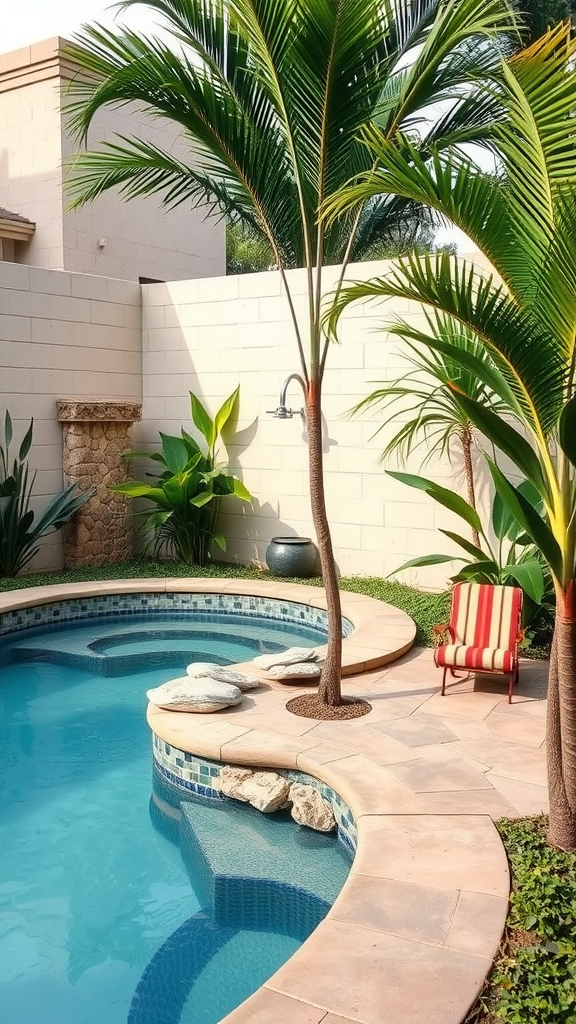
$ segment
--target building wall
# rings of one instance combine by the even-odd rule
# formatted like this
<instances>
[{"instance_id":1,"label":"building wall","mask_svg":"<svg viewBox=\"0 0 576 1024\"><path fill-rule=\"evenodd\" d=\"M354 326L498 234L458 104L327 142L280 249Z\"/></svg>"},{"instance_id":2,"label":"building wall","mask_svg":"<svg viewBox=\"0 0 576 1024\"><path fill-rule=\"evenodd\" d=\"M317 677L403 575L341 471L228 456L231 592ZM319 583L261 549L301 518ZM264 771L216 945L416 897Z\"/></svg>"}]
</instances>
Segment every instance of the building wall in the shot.
<instances>
[{"instance_id":1,"label":"building wall","mask_svg":"<svg viewBox=\"0 0 576 1024\"><path fill-rule=\"evenodd\" d=\"M4 410L9 409L14 423L15 444L19 442L30 420L34 416L34 441L30 456L31 468L37 470L33 507L40 510L63 486L62 463L62 425L57 421L56 400L62 398L121 398L140 399L142 390L140 286L136 283L48 270L0 262L0 435L3 439ZM54 534L46 540L33 568L57 567L62 564L61 534Z\"/></svg>"},{"instance_id":2,"label":"building wall","mask_svg":"<svg viewBox=\"0 0 576 1024\"><path fill-rule=\"evenodd\" d=\"M38 266L130 280L142 277L170 280L225 274L225 225L214 217L206 219L204 210L182 207L163 211L156 196L123 202L112 192L80 210L69 210L70 198L63 185L68 161L76 146L69 137L63 108L70 99L67 90L74 70L61 52L66 41L56 38L0 57L0 205L36 222L36 233L30 244L17 246L16 260ZM153 123L135 108L117 111L105 110L96 115L89 143L111 138L115 132L149 140L187 159L187 150L174 129Z\"/></svg>"},{"instance_id":3,"label":"building wall","mask_svg":"<svg viewBox=\"0 0 576 1024\"><path fill-rule=\"evenodd\" d=\"M278 534L314 535L310 512L306 437L299 414L290 420L276 420L266 412L277 407L281 384L288 374L299 370L295 341L278 273L143 286L143 422L136 428L140 446L157 442L159 430L178 433L182 423L190 429L189 390L194 391L214 413L221 402L240 383L241 399L236 433L226 448L232 467L255 497L252 509L228 500L223 526L228 542L228 556L241 562L263 561L268 540ZM410 305L397 302L375 308L367 304L350 307L341 323L340 344L333 345L329 355L324 386L326 496L337 560L343 574L388 575L406 559L433 552L457 551L437 531L438 526L462 531L462 522L439 507L427 496L386 476L378 457L391 433L390 427L374 436L382 421L371 412L350 420L347 412L373 388L373 381L395 378L409 369L399 340L386 335L381 326L383 318L398 315L415 323L422 315ZM462 469L456 456L452 466L446 461L427 466L426 475L464 492ZM405 572L404 580L433 588L442 587L453 570L445 566ZM304 272L295 271L288 274L298 313L305 324L306 305ZM385 273L388 265L371 263L350 267L351 279ZM298 383L290 384L287 403L298 410L303 403ZM414 458L409 468L417 472L422 458ZM486 500L488 488L484 480L479 498ZM327 290L334 270L325 271Z\"/></svg>"},{"instance_id":4,"label":"building wall","mask_svg":"<svg viewBox=\"0 0 576 1024\"><path fill-rule=\"evenodd\" d=\"M15 256L17 261L48 268L60 268L64 267L63 240L63 213L61 132L59 108L59 89L57 80L51 79L31 83L24 87L0 93L0 206L17 213L36 223L36 232L29 243L18 243Z\"/></svg>"}]
</instances>

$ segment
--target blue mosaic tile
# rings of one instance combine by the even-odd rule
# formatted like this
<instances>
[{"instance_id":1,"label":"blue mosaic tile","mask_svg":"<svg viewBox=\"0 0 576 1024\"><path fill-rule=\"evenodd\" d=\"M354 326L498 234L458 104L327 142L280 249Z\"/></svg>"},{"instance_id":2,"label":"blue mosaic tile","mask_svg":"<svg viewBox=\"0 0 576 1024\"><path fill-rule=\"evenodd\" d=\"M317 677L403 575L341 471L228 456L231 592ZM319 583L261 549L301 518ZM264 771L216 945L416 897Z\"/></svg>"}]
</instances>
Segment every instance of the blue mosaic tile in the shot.
<instances>
[{"instance_id":1,"label":"blue mosaic tile","mask_svg":"<svg viewBox=\"0 0 576 1024\"><path fill-rule=\"evenodd\" d=\"M67 601L12 611L0 615L0 636L7 636L22 629L40 626L48 626L56 621L67 622L88 618L99 618L109 615L112 610L115 616L131 617L148 610L188 613L193 610L201 620L204 613L206 622L210 620L210 614L216 611L228 614L240 613L245 616L282 621L293 624L304 623L327 630L327 614L324 610L292 602L266 598L223 594L219 595L164 593L160 592L144 595L136 594L106 595L84 599L71 599ZM354 628L350 620L343 618L342 623L343 638L349 636Z\"/></svg>"},{"instance_id":2,"label":"blue mosaic tile","mask_svg":"<svg viewBox=\"0 0 576 1024\"><path fill-rule=\"evenodd\" d=\"M168 779L174 787L201 794L222 799L220 791L206 784L213 778L217 778L223 765L218 762L200 759L191 754L187 754L172 747L167 754L162 746L157 743L158 738L153 733L153 755L155 765L164 777ZM279 774L291 781L313 786L331 804L338 827L338 836L350 852L355 853L357 839L355 820L349 807L333 789L315 778L300 771L285 769L273 769ZM173 794L171 799L166 800L173 806L178 806L178 796Z\"/></svg>"}]
</instances>

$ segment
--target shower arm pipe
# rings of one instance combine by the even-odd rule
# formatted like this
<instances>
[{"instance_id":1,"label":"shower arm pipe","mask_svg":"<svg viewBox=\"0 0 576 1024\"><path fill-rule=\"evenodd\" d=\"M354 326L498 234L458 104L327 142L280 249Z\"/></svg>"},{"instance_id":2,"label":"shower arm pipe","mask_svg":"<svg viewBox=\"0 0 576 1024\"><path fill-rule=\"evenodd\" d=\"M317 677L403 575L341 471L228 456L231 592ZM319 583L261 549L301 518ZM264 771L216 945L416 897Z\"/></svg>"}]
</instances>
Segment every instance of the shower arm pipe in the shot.
<instances>
[{"instance_id":1,"label":"shower arm pipe","mask_svg":"<svg viewBox=\"0 0 576 1024\"><path fill-rule=\"evenodd\" d=\"M303 378L300 374L295 372L289 375L284 382L281 389L279 401L279 405L282 407L286 407L286 400L288 387L292 380L297 380L300 384L302 388L305 400L307 399L307 386Z\"/></svg>"}]
</instances>

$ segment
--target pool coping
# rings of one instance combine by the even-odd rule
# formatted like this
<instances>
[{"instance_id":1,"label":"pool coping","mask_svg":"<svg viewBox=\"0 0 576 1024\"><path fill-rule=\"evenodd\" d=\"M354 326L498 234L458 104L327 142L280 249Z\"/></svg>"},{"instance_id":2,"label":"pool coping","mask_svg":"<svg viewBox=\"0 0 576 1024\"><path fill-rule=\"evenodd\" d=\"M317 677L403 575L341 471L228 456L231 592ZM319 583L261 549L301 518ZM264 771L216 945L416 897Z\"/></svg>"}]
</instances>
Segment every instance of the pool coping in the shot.
<instances>
[{"instance_id":1,"label":"pool coping","mask_svg":"<svg viewBox=\"0 0 576 1024\"><path fill-rule=\"evenodd\" d=\"M360 737L363 718L346 723L325 723L292 717L284 708L287 696L304 690L268 682L266 690L249 693L245 705L202 716L163 711L149 704L147 718L154 733L181 750L226 763L271 768L290 768L306 772L333 788L350 807L358 829L357 851L348 879L328 915L302 946L257 992L225 1018L222 1024L310 1024L421 1024L425 1013L426 1024L461 1024L489 972L501 938L508 906L509 876L505 852L488 813L427 813L422 799L361 745L355 749L354 736ZM343 614L355 624L355 633L343 641L344 661L347 688L353 693L369 679L376 682L367 699L385 699L385 674L358 674L387 666L413 645L415 628L405 614L372 598L342 593ZM170 578L56 585L0 594L0 613L49 602L111 593L197 591L273 597L326 608L324 592L315 587L254 581Z\"/></svg>"},{"instance_id":2,"label":"pool coping","mask_svg":"<svg viewBox=\"0 0 576 1024\"><path fill-rule=\"evenodd\" d=\"M310 585L284 584L262 581L194 577L182 578L162 578L127 579L50 585L0 593L0 616L8 612L61 601L131 593L188 593L225 594L285 600L326 610L327 604L324 589ZM349 592L341 592L342 615L353 623L354 629L350 636L343 639L342 650L342 672L346 676L383 666L398 658L412 647L416 636L416 627L412 619L403 611L378 600ZM327 647L323 645L314 648L322 654Z\"/></svg>"}]
</instances>

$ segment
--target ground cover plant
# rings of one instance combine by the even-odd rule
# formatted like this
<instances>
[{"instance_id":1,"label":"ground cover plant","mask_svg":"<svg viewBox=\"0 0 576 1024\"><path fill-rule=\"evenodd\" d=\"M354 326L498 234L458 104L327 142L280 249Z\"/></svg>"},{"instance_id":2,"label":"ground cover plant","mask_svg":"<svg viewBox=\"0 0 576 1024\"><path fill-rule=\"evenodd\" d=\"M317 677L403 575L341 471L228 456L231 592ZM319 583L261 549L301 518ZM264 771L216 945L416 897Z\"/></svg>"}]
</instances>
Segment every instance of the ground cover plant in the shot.
<instances>
[{"instance_id":1,"label":"ground cover plant","mask_svg":"<svg viewBox=\"0 0 576 1024\"><path fill-rule=\"evenodd\" d=\"M467 1024L572 1024L576 1019L576 853L567 853L552 849L547 840L548 820L543 816L523 819L500 821L497 826L510 862L513 886L505 937L493 970L477 1004L467 1019Z\"/></svg>"},{"instance_id":2,"label":"ground cover plant","mask_svg":"<svg viewBox=\"0 0 576 1024\"><path fill-rule=\"evenodd\" d=\"M459 146L471 137L480 142L491 115L490 102L474 103L478 78L496 63L498 41L516 25L510 4L500 0L411 0L410 4L393 0L202 0L148 0L142 5L161 19L162 36L144 36L119 25L110 30L100 26L87 27L67 54L84 71L72 81L77 96L70 108L73 128L84 143L101 107L138 103L152 118L175 125L191 156L179 158L139 138L115 138L77 155L69 184L76 204L90 202L112 187L126 199L156 193L167 205L204 203L229 219L259 230L270 243L292 321L305 392L311 506L327 598L329 633L327 654L318 693L301 699L310 714L331 717L338 706L343 717L367 712L366 702L353 708L341 698L341 614L338 581L324 496L321 395L330 342L323 323L324 266L339 263L342 282L366 205L329 226L318 216L324 200L355 176L373 165L373 155L357 140L361 127L376 120L391 147L403 150L405 132L426 149L432 135L437 146ZM286 269L305 267L308 312L299 318ZM438 106L447 112L426 133L427 117ZM130 9L138 0L123 0L122 10ZM366 206L383 205L372 197Z\"/></svg>"}]
</instances>

